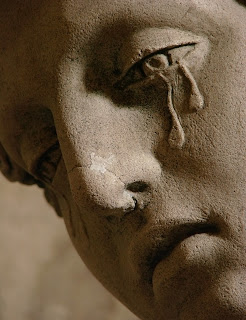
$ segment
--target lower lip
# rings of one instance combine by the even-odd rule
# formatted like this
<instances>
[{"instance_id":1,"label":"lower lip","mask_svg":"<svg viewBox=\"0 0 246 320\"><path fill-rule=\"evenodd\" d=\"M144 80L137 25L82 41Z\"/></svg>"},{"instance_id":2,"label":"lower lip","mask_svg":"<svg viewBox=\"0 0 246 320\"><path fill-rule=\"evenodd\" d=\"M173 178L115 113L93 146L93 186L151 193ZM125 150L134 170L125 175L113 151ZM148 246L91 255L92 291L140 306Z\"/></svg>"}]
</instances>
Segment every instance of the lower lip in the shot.
<instances>
[{"instance_id":1,"label":"lower lip","mask_svg":"<svg viewBox=\"0 0 246 320\"><path fill-rule=\"evenodd\" d=\"M152 281L154 287L164 283L176 277L184 271L186 272L190 270L200 270L202 277L202 270L214 264L216 259L217 253L216 255L218 244L219 238L213 235L206 233L196 234L187 238L178 244L173 250L170 255L159 262L154 271Z\"/></svg>"}]
</instances>

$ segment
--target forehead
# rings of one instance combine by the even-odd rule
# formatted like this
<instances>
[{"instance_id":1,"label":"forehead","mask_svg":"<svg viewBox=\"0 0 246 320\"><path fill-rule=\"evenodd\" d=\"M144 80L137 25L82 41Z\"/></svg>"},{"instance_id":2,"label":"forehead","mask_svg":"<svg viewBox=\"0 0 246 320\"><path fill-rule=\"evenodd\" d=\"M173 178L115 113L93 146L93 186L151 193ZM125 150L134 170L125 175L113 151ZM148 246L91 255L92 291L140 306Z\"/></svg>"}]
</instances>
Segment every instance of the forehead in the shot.
<instances>
[{"instance_id":1,"label":"forehead","mask_svg":"<svg viewBox=\"0 0 246 320\"><path fill-rule=\"evenodd\" d=\"M137 29L143 29L149 27L169 27L182 29L216 38L220 31L228 27L228 23L235 23L239 5L233 0L155 0L151 1L143 0L123 0L119 1L113 0L56 0L52 1L44 0L39 1L29 0L24 0L23 4L10 7L10 12L16 12L10 15L10 29L15 31L9 38L8 46L13 50L18 52L19 57L23 56L23 66L27 57L34 56L38 64L43 66L43 71L48 72L56 66L61 57L65 54L75 53L79 52L80 57L83 53L89 57L96 49L98 44L102 48L108 46L108 51L112 50L110 45L114 47L122 42Z\"/></svg>"},{"instance_id":2,"label":"forehead","mask_svg":"<svg viewBox=\"0 0 246 320\"><path fill-rule=\"evenodd\" d=\"M0 6L8 13L0 17L0 24L4 26L0 32L0 38L3 45L3 64L13 56L14 63L18 63L16 56L22 60L22 65L26 65L26 71L30 63L30 57L33 56L32 62L42 67L42 72L47 73L55 67L62 56L70 51L84 53L88 56L97 49L94 45L106 46L110 45L124 40L137 29L143 29L149 27L169 27L183 29L216 38L221 30L228 28L228 24L237 23L236 19L239 5L233 0L155 0L151 1L143 0L123 0L119 1L113 0L55 0L51 1L45 0L38 1L30 0L25 0L21 3L13 0L5 7L6 0ZM36 70L31 65L29 69Z\"/></svg>"},{"instance_id":3,"label":"forehead","mask_svg":"<svg viewBox=\"0 0 246 320\"><path fill-rule=\"evenodd\" d=\"M89 39L103 30L110 33L117 32L119 36L128 31L130 32L135 29L149 26L154 27L160 27L167 26L190 29L190 31L213 33L218 25L225 24L227 19L231 19L234 12L236 13L234 0L155 0L151 1L143 0L123 0L119 1L113 0L87 0L83 1L79 0L62 0L59 8L62 15L67 24L74 27L73 31L75 35L77 31L80 38L84 40Z\"/></svg>"},{"instance_id":4,"label":"forehead","mask_svg":"<svg viewBox=\"0 0 246 320\"><path fill-rule=\"evenodd\" d=\"M232 0L177 0L155 0L151 1L143 0L124 0L120 1L110 0L87 0L83 1L77 0L62 0L62 4L63 12L65 12L67 18L73 21L80 21L80 23L85 22L89 28L91 22L95 22L96 19L101 24L105 20L110 21L123 17L127 19L140 19L153 20L167 21L175 17L175 19L171 22L178 22L182 16L190 15L194 11L196 15L200 13L209 13L210 16L217 16L219 7L224 9L225 8L230 11L230 4L236 1Z\"/></svg>"},{"instance_id":5,"label":"forehead","mask_svg":"<svg viewBox=\"0 0 246 320\"><path fill-rule=\"evenodd\" d=\"M8 23L8 27L4 29L18 28L22 31L26 25L35 29L35 25L41 32L40 26L50 28L61 27L62 23L75 28L80 27L80 35L86 36L90 36L103 26L121 22L123 24L131 24L135 23L156 25L171 24L181 28L188 20L191 26L205 19L207 25L213 20L220 22L226 17L232 16L236 0L155 0L151 1L143 0L123 0L119 1L113 0L55 0L51 1L45 0L36 1L32 0L25 0L21 2L14 0L8 2L4 0L1 5L3 16L0 15L0 22Z\"/></svg>"},{"instance_id":6,"label":"forehead","mask_svg":"<svg viewBox=\"0 0 246 320\"><path fill-rule=\"evenodd\" d=\"M4 0L0 6L6 14L0 17L0 24L5 27L0 32L1 42L12 49L17 50L21 48L23 53L30 56L33 52L24 52L28 43L33 47L38 47L40 52L44 51L55 59L59 59L59 57L64 51L69 49L69 45L75 49L81 49L86 51L86 47L87 43L95 39L95 41L108 34L111 36L114 34L118 37L125 36L139 28L152 27L175 27L209 35L216 33L216 31L226 25L229 21L233 21L233 13L236 18L238 9L235 0L155 0L151 1L143 0L123 0L119 1L113 0L55 0L51 1L45 0L36 1L32 0L25 0L20 3L16 0L8 2Z\"/></svg>"}]
</instances>

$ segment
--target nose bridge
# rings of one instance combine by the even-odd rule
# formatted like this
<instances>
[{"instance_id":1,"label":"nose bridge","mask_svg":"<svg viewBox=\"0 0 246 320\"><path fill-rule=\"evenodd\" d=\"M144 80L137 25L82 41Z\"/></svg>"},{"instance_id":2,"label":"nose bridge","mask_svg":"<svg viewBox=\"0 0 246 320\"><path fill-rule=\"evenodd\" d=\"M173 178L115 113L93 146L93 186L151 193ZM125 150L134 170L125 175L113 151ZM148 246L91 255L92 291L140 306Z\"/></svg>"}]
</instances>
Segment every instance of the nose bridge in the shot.
<instances>
[{"instance_id":1,"label":"nose bridge","mask_svg":"<svg viewBox=\"0 0 246 320\"><path fill-rule=\"evenodd\" d=\"M100 211L106 215L110 215L114 214L118 216L135 210L137 206L144 206L148 201L148 193L151 188L151 184L155 177L160 175L161 170L158 162L152 155L148 154L144 155L129 153L125 150L126 155L125 160L121 160L122 152L117 153L112 145L112 152L109 152L108 145L105 147L106 153L102 156L103 153L96 149L98 141L93 132L96 128L92 130L82 130L84 121L81 115L76 116L78 110L71 108L68 116L62 116L56 117L56 122L57 132L67 172L72 195L77 205L81 208L95 207L104 209ZM71 121L76 118L76 122Z\"/></svg>"},{"instance_id":2,"label":"nose bridge","mask_svg":"<svg viewBox=\"0 0 246 320\"><path fill-rule=\"evenodd\" d=\"M75 64L71 66L64 65L60 74L59 91L57 103L53 111L57 133L66 168L73 197L79 207L97 206L104 209L105 214L120 214L135 210L137 205L144 206L147 201L147 195L155 178L160 176L161 172L160 165L153 155L147 150L141 150L129 140L129 145L122 143L121 125L114 119L118 111L110 100L105 97L86 92L83 88L81 82L82 77L81 70L77 69Z\"/></svg>"}]
</instances>

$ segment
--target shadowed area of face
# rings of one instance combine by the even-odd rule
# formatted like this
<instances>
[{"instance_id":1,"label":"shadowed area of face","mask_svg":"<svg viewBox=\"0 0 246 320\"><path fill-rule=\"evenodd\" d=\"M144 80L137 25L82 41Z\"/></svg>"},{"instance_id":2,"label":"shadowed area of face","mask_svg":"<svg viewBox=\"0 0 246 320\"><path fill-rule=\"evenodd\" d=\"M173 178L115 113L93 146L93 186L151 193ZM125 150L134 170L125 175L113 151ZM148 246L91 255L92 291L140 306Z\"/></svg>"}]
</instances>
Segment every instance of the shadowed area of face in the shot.
<instances>
[{"instance_id":1,"label":"shadowed area of face","mask_svg":"<svg viewBox=\"0 0 246 320\"><path fill-rule=\"evenodd\" d=\"M245 0L237 0L237 2L245 6L246 4Z\"/></svg>"},{"instance_id":2,"label":"shadowed area of face","mask_svg":"<svg viewBox=\"0 0 246 320\"><path fill-rule=\"evenodd\" d=\"M13 167L4 172L9 176L14 170L17 178L20 171L28 172L45 190L47 199L64 219L73 244L86 264L103 285L142 319L178 319L187 320L244 319L246 315L244 282L246 266L245 248L246 242L245 188L246 132L245 96L246 62L245 8L235 1L133 1L69 1L44 2L39 8L31 1L17 12L8 11L7 18L15 16L17 23L2 16L1 22L8 21L9 31L1 30L1 56L2 64L1 83L0 141L2 145L2 159Z\"/></svg>"}]
</instances>

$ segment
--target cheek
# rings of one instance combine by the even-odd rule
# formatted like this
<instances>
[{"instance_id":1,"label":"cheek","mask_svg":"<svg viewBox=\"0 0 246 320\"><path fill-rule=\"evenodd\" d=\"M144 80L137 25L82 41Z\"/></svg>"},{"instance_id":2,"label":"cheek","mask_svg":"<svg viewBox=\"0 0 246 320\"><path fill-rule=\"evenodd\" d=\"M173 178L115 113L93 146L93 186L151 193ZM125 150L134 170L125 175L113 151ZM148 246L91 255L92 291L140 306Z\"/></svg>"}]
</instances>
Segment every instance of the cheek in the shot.
<instances>
[{"instance_id":1,"label":"cheek","mask_svg":"<svg viewBox=\"0 0 246 320\"><path fill-rule=\"evenodd\" d=\"M61 159L57 167L56 173L51 185L47 185L46 193L49 197L47 199L54 208L58 214L63 217L68 233L74 245L81 256L88 254L90 245L87 230L87 226L84 220L83 214L76 205L72 196L66 168L63 159Z\"/></svg>"},{"instance_id":2,"label":"cheek","mask_svg":"<svg viewBox=\"0 0 246 320\"><path fill-rule=\"evenodd\" d=\"M245 32L241 30L234 30L224 34L218 43L213 45L209 59L204 71L203 76L201 80L207 100L208 108L212 120L212 114L214 114L219 131L224 128L224 132L229 131L231 136L233 133L227 125L234 126L236 127L239 116L241 110L245 109L246 105L246 93L245 89L246 81L246 58L245 54L246 46L246 39ZM213 124L216 125L215 121Z\"/></svg>"},{"instance_id":3,"label":"cheek","mask_svg":"<svg viewBox=\"0 0 246 320\"><path fill-rule=\"evenodd\" d=\"M246 93L245 89L246 79L246 74L245 39L236 34L229 34L229 30L227 34L223 35L218 43L213 45L206 65L200 74L199 85L205 98L205 108L198 115L186 116L186 125L189 127L187 148L194 159L198 160L202 157L205 164L212 169L213 162L218 167L224 167L235 173L238 179L241 170L245 171L244 167L246 155L245 139L246 135Z\"/></svg>"},{"instance_id":4,"label":"cheek","mask_svg":"<svg viewBox=\"0 0 246 320\"><path fill-rule=\"evenodd\" d=\"M97 210L91 203L87 206L84 200L84 205L79 206L78 207L70 190L70 186L64 170L65 166L62 164L59 169L53 183L54 192L62 214L64 219L65 224L71 240L76 250L83 261L98 280L103 282L104 286L108 288L111 292L113 288L118 288L121 276L120 271L119 253L116 247L112 231L109 227L109 223L101 211ZM86 196L82 193L80 198L85 200ZM117 295L117 291L112 293Z\"/></svg>"}]
</instances>

